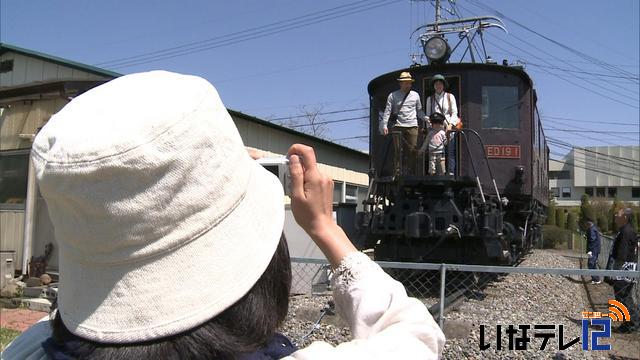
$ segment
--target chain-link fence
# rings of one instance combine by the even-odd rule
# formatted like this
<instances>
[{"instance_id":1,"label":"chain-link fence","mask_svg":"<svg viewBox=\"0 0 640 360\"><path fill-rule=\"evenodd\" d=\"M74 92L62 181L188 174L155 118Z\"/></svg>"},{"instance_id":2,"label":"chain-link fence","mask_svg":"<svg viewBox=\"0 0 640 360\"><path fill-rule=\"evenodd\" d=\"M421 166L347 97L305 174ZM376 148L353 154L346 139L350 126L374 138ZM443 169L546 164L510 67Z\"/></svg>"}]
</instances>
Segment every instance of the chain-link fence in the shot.
<instances>
[{"instance_id":1,"label":"chain-link fence","mask_svg":"<svg viewBox=\"0 0 640 360\"><path fill-rule=\"evenodd\" d=\"M608 258L611 253L611 249L612 249L615 238L601 234L600 235L601 245L600 254L597 262L600 269L606 269Z\"/></svg>"},{"instance_id":2,"label":"chain-link fence","mask_svg":"<svg viewBox=\"0 0 640 360\"><path fill-rule=\"evenodd\" d=\"M490 319L495 322L513 321L521 324L525 322L547 322L567 318L576 318L584 311L595 311L606 312L608 307L607 299L614 299L613 292L609 286L604 283L596 286L589 284L592 277L625 277L633 280L631 292L637 305L640 298L639 271L594 270L575 268L552 268L493 266L421 263L377 262L385 271L404 285L409 295L423 301L443 329L448 321L454 323L462 319L479 322ZM291 292L299 294L326 293L330 288L331 269L325 259L312 259L292 258L293 287ZM581 261L582 266L586 268L586 258Z\"/></svg>"}]
</instances>

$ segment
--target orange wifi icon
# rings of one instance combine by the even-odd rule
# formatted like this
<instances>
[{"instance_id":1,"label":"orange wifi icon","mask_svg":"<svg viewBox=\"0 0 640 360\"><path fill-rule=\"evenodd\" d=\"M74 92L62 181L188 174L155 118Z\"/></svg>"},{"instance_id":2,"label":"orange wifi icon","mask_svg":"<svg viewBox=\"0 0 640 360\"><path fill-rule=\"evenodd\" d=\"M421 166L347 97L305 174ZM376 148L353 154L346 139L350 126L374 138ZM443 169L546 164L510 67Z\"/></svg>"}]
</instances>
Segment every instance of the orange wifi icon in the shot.
<instances>
[{"instance_id":1,"label":"orange wifi icon","mask_svg":"<svg viewBox=\"0 0 640 360\"><path fill-rule=\"evenodd\" d=\"M625 305L615 300L608 300L610 313L606 315L611 318L613 322L614 321L630 321L630 315L628 310Z\"/></svg>"}]
</instances>

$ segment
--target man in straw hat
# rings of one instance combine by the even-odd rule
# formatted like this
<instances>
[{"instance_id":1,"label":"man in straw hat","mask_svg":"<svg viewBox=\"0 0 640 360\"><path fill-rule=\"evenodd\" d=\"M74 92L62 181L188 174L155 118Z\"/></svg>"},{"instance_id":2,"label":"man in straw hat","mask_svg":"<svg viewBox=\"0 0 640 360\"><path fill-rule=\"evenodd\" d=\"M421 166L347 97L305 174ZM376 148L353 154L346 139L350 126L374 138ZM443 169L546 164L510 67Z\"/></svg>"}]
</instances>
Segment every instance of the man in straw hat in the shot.
<instances>
[{"instance_id":1,"label":"man in straw hat","mask_svg":"<svg viewBox=\"0 0 640 360\"><path fill-rule=\"evenodd\" d=\"M430 88L434 90L434 94L430 96L426 99L426 108L425 110L427 117L436 112L445 115L445 129L449 131L456 127L459 121L457 106L455 98L452 94L445 91L449 86L448 82L443 75L437 74L430 80ZM454 135L450 135L450 140L447 149L448 172L450 176L455 174L455 160L456 156L455 152L456 144Z\"/></svg>"},{"instance_id":2,"label":"man in straw hat","mask_svg":"<svg viewBox=\"0 0 640 360\"><path fill-rule=\"evenodd\" d=\"M291 181L291 206L295 219L321 249L334 269L333 285L336 308L351 328L354 340L335 346L320 341L298 351L285 336L275 333L287 314L291 275L290 260L284 235L284 193L280 181L251 158L244 147L240 135L214 87L202 78L158 71L123 76L78 96L51 118L34 140L32 155L38 183L53 223L60 256L60 284L57 308L52 314L51 324L42 320L17 338L2 354L2 359L282 359L439 358L445 338L423 303L407 296L404 288L364 254L357 251L332 217L333 180L319 172L313 149L296 143L289 150Z\"/></svg>"},{"instance_id":3,"label":"man in straw hat","mask_svg":"<svg viewBox=\"0 0 640 360\"><path fill-rule=\"evenodd\" d=\"M389 94L383 115L381 125L381 133L386 136L390 131L398 133L393 137L394 149L394 169L395 175L401 174L401 159L403 170L408 170L411 174L415 174L416 164L416 149L418 134L419 119L425 123L426 118L422 108L420 97L417 92L411 90L414 80L409 72L402 72L397 80L399 81L400 89Z\"/></svg>"}]
</instances>

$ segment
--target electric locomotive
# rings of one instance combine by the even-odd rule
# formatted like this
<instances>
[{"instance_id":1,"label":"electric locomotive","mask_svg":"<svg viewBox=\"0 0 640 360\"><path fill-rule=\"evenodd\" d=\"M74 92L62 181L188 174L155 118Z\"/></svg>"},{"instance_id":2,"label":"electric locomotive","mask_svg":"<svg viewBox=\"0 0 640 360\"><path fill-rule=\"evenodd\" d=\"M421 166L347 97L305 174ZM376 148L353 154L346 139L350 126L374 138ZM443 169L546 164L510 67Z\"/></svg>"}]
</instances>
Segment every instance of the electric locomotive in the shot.
<instances>
[{"instance_id":1,"label":"electric locomotive","mask_svg":"<svg viewBox=\"0 0 640 360\"><path fill-rule=\"evenodd\" d=\"M502 27L498 18L482 17L426 25L427 32L420 37L430 64L417 64L376 77L368 85L370 100L370 185L364 212L358 213L357 228L361 236L358 245L362 248L373 248L376 260L484 264L513 264L529 249L541 240L549 193L547 176L549 152L536 106L537 99L532 80L520 64L496 63L487 57L483 62L447 63L451 49L445 37L448 33L459 33L461 42L467 36L490 27ZM394 171L392 135L383 136L378 129L388 94L398 89L397 76L404 71L409 71L415 80L413 90L419 92L423 105L434 90L428 85L435 74L443 74L450 87L446 90L455 96L463 127L450 133L456 138L456 169L453 175L426 175L427 153L418 153L417 171L412 174ZM418 139L418 149L427 136L423 134Z\"/></svg>"}]
</instances>

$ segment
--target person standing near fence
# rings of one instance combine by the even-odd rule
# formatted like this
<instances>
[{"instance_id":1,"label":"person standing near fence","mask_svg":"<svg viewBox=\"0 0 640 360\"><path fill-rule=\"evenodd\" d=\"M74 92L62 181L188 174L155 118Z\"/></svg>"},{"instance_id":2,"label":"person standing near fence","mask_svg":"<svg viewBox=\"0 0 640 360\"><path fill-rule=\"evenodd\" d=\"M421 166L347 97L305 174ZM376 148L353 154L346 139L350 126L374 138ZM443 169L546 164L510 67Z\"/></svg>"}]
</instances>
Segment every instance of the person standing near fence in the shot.
<instances>
[{"instance_id":1,"label":"person standing near fence","mask_svg":"<svg viewBox=\"0 0 640 360\"><path fill-rule=\"evenodd\" d=\"M586 232L587 242L588 269L597 269L597 263L598 257L600 253L601 247L601 241L599 229L597 227L594 223L592 218L586 217L586 224L587 228ZM592 276L591 284L599 284L602 282L599 276Z\"/></svg>"},{"instance_id":2,"label":"person standing near fence","mask_svg":"<svg viewBox=\"0 0 640 360\"><path fill-rule=\"evenodd\" d=\"M625 209L620 209L615 215L615 222L619 229L618 233L615 239L611 253L610 261L613 261L613 270L626 270L626 264L637 262L637 235L631 224L631 220L633 213L629 207ZM616 300L624 304L629 312L630 316L630 321L625 321L616 331L623 333L628 333L636 331L640 331L640 310L634 300L632 292L635 283L619 277L614 280L612 284Z\"/></svg>"}]
</instances>

